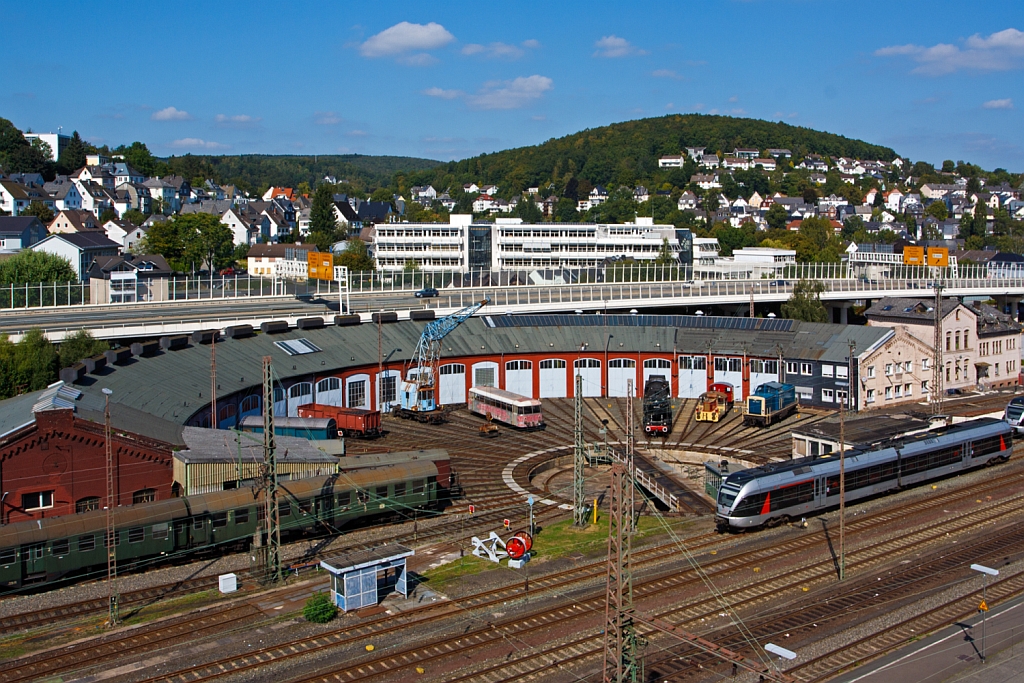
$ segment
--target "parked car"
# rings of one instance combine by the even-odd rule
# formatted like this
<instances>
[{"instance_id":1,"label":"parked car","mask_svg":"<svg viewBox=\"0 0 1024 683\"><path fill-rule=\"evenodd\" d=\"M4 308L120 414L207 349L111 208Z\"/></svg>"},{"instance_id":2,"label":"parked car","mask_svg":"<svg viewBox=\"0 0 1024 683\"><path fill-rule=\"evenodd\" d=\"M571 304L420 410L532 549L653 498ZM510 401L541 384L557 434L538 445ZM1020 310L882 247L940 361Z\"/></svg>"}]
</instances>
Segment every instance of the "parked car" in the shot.
<instances>
[{"instance_id":1,"label":"parked car","mask_svg":"<svg viewBox=\"0 0 1024 683\"><path fill-rule=\"evenodd\" d=\"M439 291L435 288L429 287L425 287L415 292L415 298L431 298L439 296Z\"/></svg>"}]
</instances>

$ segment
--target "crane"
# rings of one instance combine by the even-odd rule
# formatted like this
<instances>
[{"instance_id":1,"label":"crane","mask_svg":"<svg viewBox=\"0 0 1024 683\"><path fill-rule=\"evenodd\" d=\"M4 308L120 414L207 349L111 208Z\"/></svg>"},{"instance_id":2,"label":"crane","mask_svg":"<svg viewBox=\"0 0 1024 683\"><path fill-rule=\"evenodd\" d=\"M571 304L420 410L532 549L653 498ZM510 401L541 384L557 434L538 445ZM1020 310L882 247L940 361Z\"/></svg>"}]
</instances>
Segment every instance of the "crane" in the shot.
<instances>
[{"instance_id":1,"label":"crane","mask_svg":"<svg viewBox=\"0 0 1024 683\"><path fill-rule=\"evenodd\" d=\"M483 307L491 301L486 296L484 299L447 316L430 322L425 327L415 350L406 366L405 379L401 384L400 399L400 406L396 412L399 417L435 424L445 421L442 412L438 410L435 399L435 393L441 353L441 341L449 334Z\"/></svg>"}]
</instances>

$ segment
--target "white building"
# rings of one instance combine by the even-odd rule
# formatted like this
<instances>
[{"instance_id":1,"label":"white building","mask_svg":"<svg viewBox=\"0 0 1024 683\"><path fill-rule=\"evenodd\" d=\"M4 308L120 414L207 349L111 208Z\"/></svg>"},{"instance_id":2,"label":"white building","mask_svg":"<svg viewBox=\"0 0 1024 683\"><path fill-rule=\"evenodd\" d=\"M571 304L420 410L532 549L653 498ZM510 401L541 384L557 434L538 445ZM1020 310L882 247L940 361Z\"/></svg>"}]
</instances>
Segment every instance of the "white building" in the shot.
<instances>
[{"instance_id":1,"label":"white building","mask_svg":"<svg viewBox=\"0 0 1024 683\"><path fill-rule=\"evenodd\" d=\"M638 218L635 224L565 224L553 223L525 224L519 218L499 218L493 223L473 223L470 215L452 214L449 223L391 223L378 225L373 247L378 269L394 271L403 269L408 262L415 262L422 271L519 270L592 267L601 265L610 257L630 258L639 261L652 261L657 258L666 239L673 254L681 251L676 231L672 226L655 226L651 218Z\"/></svg>"},{"instance_id":2,"label":"white building","mask_svg":"<svg viewBox=\"0 0 1024 683\"><path fill-rule=\"evenodd\" d=\"M31 143L34 139L38 139L47 144L51 151L50 160L57 161L61 153L70 142L71 136L55 133L24 133L23 137Z\"/></svg>"}]
</instances>

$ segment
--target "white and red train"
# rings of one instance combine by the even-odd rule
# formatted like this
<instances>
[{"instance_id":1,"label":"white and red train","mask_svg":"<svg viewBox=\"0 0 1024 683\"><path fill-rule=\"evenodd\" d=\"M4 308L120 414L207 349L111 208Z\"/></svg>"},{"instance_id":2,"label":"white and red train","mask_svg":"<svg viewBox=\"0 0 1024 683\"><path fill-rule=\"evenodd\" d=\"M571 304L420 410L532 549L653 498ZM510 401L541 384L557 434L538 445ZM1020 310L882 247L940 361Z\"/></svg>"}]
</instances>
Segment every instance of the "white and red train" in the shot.
<instances>
[{"instance_id":1,"label":"white and red train","mask_svg":"<svg viewBox=\"0 0 1024 683\"><path fill-rule=\"evenodd\" d=\"M541 401L493 387L480 386L469 389L468 408L471 412L519 429L528 430L536 430L545 428Z\"/></svg>"}]
</instances>

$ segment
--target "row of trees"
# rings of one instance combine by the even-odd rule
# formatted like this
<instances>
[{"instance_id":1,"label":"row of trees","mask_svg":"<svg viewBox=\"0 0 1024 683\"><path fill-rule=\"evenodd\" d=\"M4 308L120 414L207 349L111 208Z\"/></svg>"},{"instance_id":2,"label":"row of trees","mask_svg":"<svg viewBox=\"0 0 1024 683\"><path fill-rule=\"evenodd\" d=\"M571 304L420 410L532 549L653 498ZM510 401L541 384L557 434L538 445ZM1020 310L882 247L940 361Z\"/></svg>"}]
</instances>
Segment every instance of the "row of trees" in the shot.
<instances>
[{"instance_id":1,"label":"row of trees","mask_svg":"<svg viewBox=\"0 0 1024 683\"><path fill-rule=\"evenodd\" d=\"M40 390L57 380L60 369L71 366L82 359L97 355L110 348L109 343L94 339L84 329L58 345L52 344L39 329L33 329L28 332L20 342L13 344L6 335L0 336L0 399L6 399L26 392Z\"/></svg>"},{"instance_id":2,"label":"row of trees","mask_svg":"<svg viewBox=\"0 0 1024 683\"><path fill-rule=\"evenodd\" d=\"M244 244L235 249L232 231L216 215L197 213L176 216L169 220L155 223L148 231L140 246L141 253L158 254L163 255L173 269L183 272L193 272L209 268L218 270L246 257L248 249Z\"/></svg>"}]
</instances>

